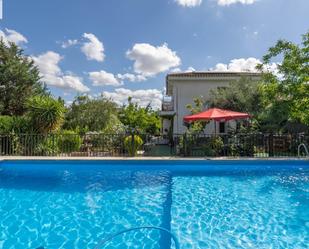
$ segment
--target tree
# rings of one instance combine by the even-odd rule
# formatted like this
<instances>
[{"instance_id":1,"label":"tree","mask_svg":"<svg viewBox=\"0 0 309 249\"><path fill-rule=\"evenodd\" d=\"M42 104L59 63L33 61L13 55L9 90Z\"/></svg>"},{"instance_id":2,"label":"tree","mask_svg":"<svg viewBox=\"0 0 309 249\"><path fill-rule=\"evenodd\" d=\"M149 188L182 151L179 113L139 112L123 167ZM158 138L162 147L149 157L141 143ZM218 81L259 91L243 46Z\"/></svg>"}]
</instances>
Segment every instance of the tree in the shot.
<instances>
[{"instance_id":1,"label":"tree","mask_svg":"<svg viewBox=\"0 0 309 249\"><path fill-rule=\"evenodd\" d=\"M111 115L111 116L108 123L106 125L102 131L102 133L107 134L124 134L125 132L125 127L124 125L119 119L116 115Z\"/></svg>"},{"instance_id":2,"label":"tree","mask_svg":"<svg viewBox=\"0 0 309 249\"><path fill-rule=\"evenodd\" d=\"M23 115L26 111L26 104L28 97L47 94L46 88L40 81L39 71L31 59L23 54L23 50L13 43L5 44L2 39L0 42L0 114L12 116L15 115Z\"/></svg>"},{"instance_id":3,"label":"tree","mask_svg":"<svg viewBox=\"0 0 309 249\"><path fill-rule=\"evenodd\" d=\"M69 108L65 118L64 129L79 130L86 132L89 131L101 131L106 128L109 123L111 119L117 119L117 105L112 101L103 97L100 97L96 99L92 99L87 96L78 96Z\"/></svg>"},{"instance_id":4,"label":"tree","mask_svg":"<svg viewBox=\"0 0 309 249\"><path fill-rule=\"evenodd\" d=\"M259 125L261 131L266 132L279 132L283 131L285 127L289 120L290 104L286 99L287 98L282 97L279 90L280 86L278 82L272 82L266 83L262 83L260 88L261 96L261 103L262 107L261 111L258 115ZM266 76L262 77L265 79Z\"/></svg>"},{"instance_id":5,"label":"tree","mask_svg":"<svg viewBox=\"0 0 309 249\"><path fill-rule=\"evenodd\" d=\"M29 130L30 129L29 118L24 116L0 116L0 134L25 133L27 133Z\"/></svg>"},{"instance_id":6,"label":"tree","mask_svg":"<svg viewBox=\"0 0 309 249\"><path fill-rule=\"evenodd\" d=\"M141 107L137 104L132 102L132 98L128 97L128 105L122 107L119 113L119 118L122 123L127 127L129 131L137 131L143 133L158 134L160 130L160 123L161 125L160 119L157 112L153 110L152 109L150 105L149 105L145 107Z\"/></svg>"},{"instance_id":7,"label":"tree","mask_svg":"<svg viewBox=\"0 0 309 249\"><path fill-rule=\"evenodd\" d=\"M6 134L10 133L12 129L14 124L14 120L13 117L9 116L0 116L0 134Z\"/></svg>"},{"instance_id":8,"label":"tree","mask_svg":"<svg viewBox=\"0 0 309 249\"><path fill-rule=\"evenodd\" d=\"M260 84L258 81L245 77L244 77L239 80L233 81L226 87L222 87L211 90L210 98L207 100L207 104L211 107L226 109L234 111L243 112L249 113L255 116L260 113L262 106L262 95L260 91Z\"/></svg>"},{"instance_id":9,"label":"tree","mask_svg":"<svg viewBox=\"0 0 309 249\"><path fill-rule=\"evenodd\" d=\"M279 40L276 45L270 48L268 52L263 58L263 64L259 65L260 69L268 65L272 60L278 56L282 56L282 63L278 65L278 74L276 75L269 73L264 73L264 82L263 89L265 93L264 96L264 104L272 114L274 111L278 111L278 107L281 111L286 113L286 120L299 122L309 126L309 108L308 110L309 102L309 31L303 36L301 45L295 44L291 42L283 40Z\"/></svg>"},{"instance_id":10,"label":"tree","mask_svg":"<svg viewBox=\"0 0 309 249\"><path fill-rule=\"evenodd\" d=\"M48 96L37 96L30 98L27 102L27 115L30 119L34 131L41 133L47 133L59 129L62 124L64 119L64 115L65 109L63 103Z\"/></svg>"},{"instance_id":11,"label":"tree","mask_svg":"<svg viewBox=\"0 0 309 249\"><path fill-rule=\"evenodd\" d=\"M235 111L249 113L251 116L251 125L249 126L245 125L240 127L241 132L251 132L263 127L265 125L265 121L268 117L265 112L263 108L263 94L261 82L257 80L253 80L247 77L243 77L238 80L230 82L228 86L215 89L211 90L210 98L205 102L211 107L215 107ZM274 123L269 124L272 128Z\"/></svg>"},{"instance_id":12,"label":"tree","mask_svg":"<svg viewBox=\"0 0 309 249\"><path fill-rule=\"evenodd\" d=\"M205 101L204 101L200 98L194 98L193 100L194 104L187 104L186 108L190 111L191 115L193 115L201 112L205 109L206 105ZM188 124L187 125L188 130L186 131L190 134L191 133L199 133L203 132L206 126L209 122L210 121L195 121L195 122Z\"/></svg>"}]
</instances>

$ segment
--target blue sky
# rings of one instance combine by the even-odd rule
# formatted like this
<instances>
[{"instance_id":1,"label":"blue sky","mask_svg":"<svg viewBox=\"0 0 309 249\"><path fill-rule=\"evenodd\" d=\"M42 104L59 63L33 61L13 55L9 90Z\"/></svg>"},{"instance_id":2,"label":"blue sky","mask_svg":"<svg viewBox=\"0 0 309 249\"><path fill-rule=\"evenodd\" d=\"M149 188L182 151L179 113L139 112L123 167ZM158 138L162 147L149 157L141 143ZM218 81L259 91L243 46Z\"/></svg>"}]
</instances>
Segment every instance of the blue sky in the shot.
<instances>
[{"instance_id":1,"label":"blue sky","mask_svg":"<svg viewBox=\"0 0 309 249\"><path fill-rule=\"evenodd\" d=\"M41 70L43 79L49 86L55 96L61 96L71 102L76 95L87 92L94 97L102 93L120 103L124 102L130 94L141 104L145 104L151 100L154 107L158 107L165 83L165 77L168 72L193 70L202 71L210 69L224 71L254 70L254 66L267 50L272 45L280 38L284 38L299 43L301 35L309 30L309 0L112 0L29 0L25 1L15 0L3 0L3 18L0 22L1 35L4 39L14 41L25 49L26 54L31 55Z\"/></svg>"}]
</instances>

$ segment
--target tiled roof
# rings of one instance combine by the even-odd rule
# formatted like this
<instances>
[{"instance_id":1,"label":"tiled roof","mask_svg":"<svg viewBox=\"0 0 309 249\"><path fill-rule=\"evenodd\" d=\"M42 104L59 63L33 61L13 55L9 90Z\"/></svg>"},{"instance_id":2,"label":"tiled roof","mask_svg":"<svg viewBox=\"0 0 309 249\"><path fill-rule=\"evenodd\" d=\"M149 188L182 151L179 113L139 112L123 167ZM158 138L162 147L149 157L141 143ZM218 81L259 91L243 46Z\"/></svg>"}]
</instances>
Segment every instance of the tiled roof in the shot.
<instances>
[{"instance_id":1,"label":"tiled roof","mask_svg":"<svg viewBox=\"0 0 309 249\"><path fill-rule=\"evenodd\" d=\"M171 73L166 76L168 77L189 77L187 78L194 77L235 77L240 76L238 77L245 76L260 76L261 74L262 73L246 72L224 72L210 71L198 72L194 71L196 72L189 72Z\"/></svg>"}]
</instances>

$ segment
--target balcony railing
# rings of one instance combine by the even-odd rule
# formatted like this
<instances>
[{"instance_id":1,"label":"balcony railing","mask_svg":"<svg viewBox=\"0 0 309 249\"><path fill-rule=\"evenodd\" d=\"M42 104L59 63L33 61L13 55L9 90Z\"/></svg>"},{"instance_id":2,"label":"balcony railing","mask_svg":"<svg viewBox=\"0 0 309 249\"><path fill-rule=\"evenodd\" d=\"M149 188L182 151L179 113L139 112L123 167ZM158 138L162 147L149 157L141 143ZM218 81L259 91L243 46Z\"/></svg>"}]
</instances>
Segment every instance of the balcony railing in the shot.
<instances>
[{"instance_id":1,"label":"balcony railing","mask_svg":"<svg viewBox=\"0 0 309 249\"><path fill-rule=\"evenodd\" d=\"M172 98L168 99L163 99L162 106L162 111L174 111L174 102Z\"/></svg>"}]
</instances>

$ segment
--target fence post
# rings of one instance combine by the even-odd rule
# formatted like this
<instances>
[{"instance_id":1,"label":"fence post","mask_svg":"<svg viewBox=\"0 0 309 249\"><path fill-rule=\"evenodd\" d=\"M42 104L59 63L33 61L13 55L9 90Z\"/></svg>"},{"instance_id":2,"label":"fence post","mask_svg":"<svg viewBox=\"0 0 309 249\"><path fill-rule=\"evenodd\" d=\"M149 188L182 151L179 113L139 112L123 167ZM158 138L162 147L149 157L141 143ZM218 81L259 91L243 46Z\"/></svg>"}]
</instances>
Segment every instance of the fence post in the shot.
<instances>
[{"instance_id":1,"label":"fence post","mask_svg":"<svg viewBox=\"0 0 309 249\"><path fill-rule=\"evenodd\" d=\"M228 136L229 135L225 134L223 136L223 154L225 157L228 156Z\"/></svg>"},{"instance_id":2,"label":"fence post","mask_svg":"<svg viewBox=\"0 0 309 249\"><path fill-rule=\"evenodd\" d=\"M187 154L187 135L186 132L183 136L183 141L184 155L186 158Z\"/></svg>"},{"instance_id":3,"label":"fence post","mask_svg":"<svg viewBox=\"0 0 309 249\"><path fill-rule=\"evenodd\" d=\"M52 152L52 156L55 156L55 147L54 134L50 134L52 135L52 149L53 147Z\"/></svg>"},{"instance_id":4,"label":"fence post","mask_svg":"<svg viewBox=\"0 0 309 249\"><path fill-rule=\"evenodd\" d=\"M169 135L169 139L170 151L170 155L173 155L174 151L175 142L173 136L174 135Z\"/></svg>"},{"instance_id":5,"label":"fence post","mask_svg":"<svg viewBox=\"0 0 309 249\"><path fill-rule=\"evenodd\" d=\"M131 147L132 145L131 150L131 155L130 156L134 157L135 156L134 145L134 141L135 143L134 139L134 135L135 136L133 132L131 135Z\"/></svg>"},{"instance_id":6,"label":"fence post","mask_svg":"<svg viewBox=\"0 0 309 249\"><path fill-rule=\"evenodd\" d=\"M274 155L274 148L273 144L274 146L273 142L274 144L273 133L270 133L269 136L269 141L268 139L269 145L269 157L273 157Z\"/></svg>"}]
</instances>

